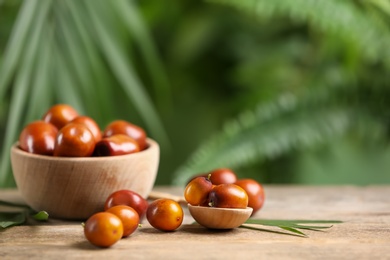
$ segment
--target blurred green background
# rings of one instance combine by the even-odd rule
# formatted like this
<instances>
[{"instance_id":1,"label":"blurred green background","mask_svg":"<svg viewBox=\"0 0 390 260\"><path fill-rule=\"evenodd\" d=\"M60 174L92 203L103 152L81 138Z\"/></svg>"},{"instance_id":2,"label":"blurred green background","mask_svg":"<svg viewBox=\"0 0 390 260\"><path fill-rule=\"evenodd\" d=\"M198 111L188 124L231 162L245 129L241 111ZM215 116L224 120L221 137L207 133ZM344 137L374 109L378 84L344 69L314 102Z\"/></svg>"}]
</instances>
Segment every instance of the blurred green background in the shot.
<instances>
[{"instance_id":1,"label":"blurred green background","mask_svg":"<svg viewBox=\"0 0 390 260\"><path fill-rule=\"evenodd\" d=\"M156 184L183 184L190 176L219 167L229 167L235 170L239 177L251 177L263 183L341 184L365 184L390 183L390 2L386 0L215 0L208 1L182 0L161 1L157 0L131 1L127 0L0 0L0 175L0 187L14 186L9 160L9 149L26 123L40 118L51 105L58 103L69 103L81 113L93 117L102 128L114 119L124 119L142 126L161 146L161 161Z\"/></svg>"}]
</instances>

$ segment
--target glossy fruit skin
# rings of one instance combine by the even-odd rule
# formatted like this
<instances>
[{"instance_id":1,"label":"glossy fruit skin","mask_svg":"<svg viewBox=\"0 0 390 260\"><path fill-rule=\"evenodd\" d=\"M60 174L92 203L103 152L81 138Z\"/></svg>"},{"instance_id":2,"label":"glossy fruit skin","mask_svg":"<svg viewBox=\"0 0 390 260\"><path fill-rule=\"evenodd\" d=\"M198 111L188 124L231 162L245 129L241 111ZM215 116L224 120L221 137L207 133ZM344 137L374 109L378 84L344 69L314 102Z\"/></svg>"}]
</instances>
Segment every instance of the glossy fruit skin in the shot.
<instances>
[{"instance_id":1,"label":"glossy fruit skin","mask_svg":"<svg viewBox=\"0 0 390 260\"><path fill-rule=\"evenodd\" d=\"M109 195L105 202L104 209L105 210L107 210L112 207L119 205L124 205L128 206L132 208L138 213L140 221L145 215L148 207L148 201L142 197L142 196L135 192L130 190L119 190Z\"/></svg>"},{"instance_id":2,"label":"glossy fruit skin","mask_svg":"<svg viewBox=\"0 0 390 260\"><path fill-rule=\"evenodd\" d=\"M44 115L42 119L44 121L53 124L59 130L64 126L78 116L78 112L72 107L68 105L64 104L58 104L53 106L44 114Z\"/></svg>"},{"instance_id":3,"label":"glossy fruit skin","mask_svg":"<svg viewBox=\"0 0 390 260\"><path fill-rule=\"evenodd\" d=\"M39 120L40 121L35 121L25 126L21 133L19 137L19 145L21 149L27 152L36 154L45 155L53 155L54 151L55 143L56 136L58 131L56 127L49 123Z\"/></svg>"},{"instance_id":4,"label":"glossy fruit skin","mask_svg":"<svg viewBox=\"0 0 390 260\"><path fill-rule=\"evenodd\" d=\"M117 134L123 134L129 136L137 141L139 145L139 147L141 151L147 148L146 135L145 131L140 127L136 125L130 123L124 120L118 120L111 122L105 129L103 133L103 137L108 137Z\"/></svg>"},{"instance_id":5,"label":"glossy fruit skin","mask_svg":"<svg viewBox=\"0 0 390 260\"><path fill-rule=\"evenodd\" d=\"M209 198L209 206L213 207L224 208L246 208L248 205L248 196L244 189L234 184L221 184L215 186L210 193Z\"/></svg>"},{"instance_id":6,"label":"glossy fruit skin","mask_svg":"<svg viewBox=\"0 0 390 260\"><path fill-rule=\"evenodd\" d=\"M208 204L209 193L210 193L212 189L212 185L213 185L209 179L205 177L197 177L190 181L185 188L184 193L184 197L187 202L191 205L196 206L207 206Z\"/></svg>"},{"instance_id":7,"label":"glossy fruit skin","mask_svg":"<svg viewBox=\"0 0 390 260\"><path fill-rule=\"evenodd\" d=\"M209 174L207 173L200 173L202 174L197 174L192 176L192 177L187 180L186 185L187 185L193 180L198 177L203 177L208 178Z\"/></svg>"},{"instance_id":8,"label":"glossy fruit skin","mask_svg":"<svg viewBox=\"0 0 390 260\"><path fill-rule=\"evenodd\" d=\"M182 224L183 218L183 210L180 205L176 201L169 199L158 199L149 204L147 211L146 216L149 223L155 228L162 231L173 231L178 228Z\"/></svg>"},{"instance_id":9,"label":"glossy fruit skin","mask_svg":"<svg viewBox=\"0 0 390 260\"><path fill-rule=\"evenodd\" d=\"M126 237L130 235L138 228L139 222L140 222L138 213L132 208L128 206L123 205L119 205L110 208L105 211L115 215L122 221L123 227L123 233L122 237Z\"/></svg>"},{"instance_id":10,"label":"glossy fruit skin","mask_svg":"<svg viewBox=\"0 0 390 260\"><path fill-rule=\"evenodd\" d=\"M94 156L113 156L124 155L138 152L140 151L138 143L132 138L126 135L121 134L117 134L112 136L103 138L98 142L96 144L94 152Z\"/></svg>"},{"instance_id":11,"label":"glossy fruit skin","mask_svg":"<svg viewBox=\"0 0 390 260\"><path fill-rule=\"evenodd\" d=\"M91 132L85 125L77 123L69 123L60 130L57 135L54 152L54 156L69 157L87 157L91 156L94 150L95 146L95 141L93 136Z\"/></svg>"},{"instance_id":12,"label":"glossy fruit skin","mask_svg":"<svg viewBox=\"0 0 390 260\"><path fill-rule=\"evenodd\" d=\"M255 180L251 179L240 179L242 180L238 180L235 184L239 186L245 190L248 196L248 207L254 208L253 209L252 215L257 211L263 207L265 196L264 190L262 185Z\"/></svg>"},{"instance_id":13,"label":"glossy fruit skin","mask_svg":"<svg viewBox=\"0 0 390 260\"><path fill-rule=\"evenodd\" d=\"M85 222L84 231L85 236L89 242L96 246L103 247L108 247L112 245L121 239L123 234L123 225L120 219L115 215L111 213L107 212L100 212L93 215Z\"/></svg>"},{"instance_id":14,"label":"glossy fruit skin","mask_svg":"<svg viewBox=\"0 0 390 260\"><path fill-rule=\"evenodd\" d=\"M95 120L90 117L86 116L78 116L72 120L71 123L79 123L83 124L90 130L94 137L96 143L102 139L102 135L100 127L98 125Z\"/></svg>"},{"instance_id":15,"label":"glossy fruit skin","mask_svg":"<svg viewBox=\"0 0 390 260\"><path fill-rule=\"evenodd\" d=\"M223 184L234 183L237 181L237 177L236 175L231 169L227 168L219 168L209 172L211 182L215 185Z\"/></svg>"}]
</instances>

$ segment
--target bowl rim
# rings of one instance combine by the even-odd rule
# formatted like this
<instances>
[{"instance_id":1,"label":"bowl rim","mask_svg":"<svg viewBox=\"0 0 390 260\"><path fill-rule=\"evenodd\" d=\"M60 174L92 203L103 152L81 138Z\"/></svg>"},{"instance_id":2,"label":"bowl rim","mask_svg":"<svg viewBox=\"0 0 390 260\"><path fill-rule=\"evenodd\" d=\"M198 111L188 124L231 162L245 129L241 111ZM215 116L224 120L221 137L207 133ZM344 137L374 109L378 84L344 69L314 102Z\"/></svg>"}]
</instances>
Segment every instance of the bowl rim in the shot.
<instances>
[{"instance_id":1,"label":"bowl rim","mask_svg":"<svg viewBox=\"0 0 390 260\"><path fill-rule=\"evenodd\" d=\"M147 148L141 151L134 153L122 155L113 156L85 157L64 157L48 155L43 155L31 153L23 150L19 147L19 141L15 142L11 147L11 153L19 154L22 156L28 157L36 159L52 161L75 162L82 162L89 161L91 162L96 161L118 160L122 160L128 157L134 157L141 156L146 153L148 153L153 150L159 149L158 143L154 140L150 138L146 139L148 146Z\"/></svg>"},{"instance_id":2,"label":"bowl rim","mask_svg":"<svg viewBox=\"0 0 390 260\"><path fill-rule=\"evenodd\" d=\"M247 213L250 211L252 214L253 208L248 206L245 208L220 208L216 207L200 206L196 206L189 204L187 204L188 208L196 208L194 209L200 208L203 210L207 210L213 212L217 211L222 212L228 212L235 211L235 212L239 211Z\"/></svg>"}]
</instances>

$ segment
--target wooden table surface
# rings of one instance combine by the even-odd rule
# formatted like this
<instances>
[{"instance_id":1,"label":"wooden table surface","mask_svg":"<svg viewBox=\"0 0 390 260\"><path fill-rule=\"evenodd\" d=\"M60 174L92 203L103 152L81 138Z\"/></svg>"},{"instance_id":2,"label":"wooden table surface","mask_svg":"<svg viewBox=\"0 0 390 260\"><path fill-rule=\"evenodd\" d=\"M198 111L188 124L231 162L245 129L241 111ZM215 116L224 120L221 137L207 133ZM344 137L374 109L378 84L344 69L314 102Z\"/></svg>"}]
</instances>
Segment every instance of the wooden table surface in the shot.
<instances>
[{"instance_id":1,"label":"wooden table surface","mask_svg":"<svg viewBox=\"0 0 390 260\"><path fill-rule=\"evenodd\" d=\"M30 221L28 225L14 227L0 231L0 259L50 259L54 258L69 259L88 258L109 259L390 259L390 186L265 186L266 196L265 207L253 217L267 219L315 219L339 220L344 221L325 231L305 231L307 238L239 228L228 231L214 231L192 224L193 220L185 207L185 216L183 224L177 231L165 233L156 230L146 223L129 237L121 240L109 249L102 249L92 246L84 237L82 228L79 222L60 221L52 219L45 223L37 223ZM0 190L0 200L21 201L17 190ZM156 187L155 190L181 195L182 188Z\"/></svg>"}]
</instances>

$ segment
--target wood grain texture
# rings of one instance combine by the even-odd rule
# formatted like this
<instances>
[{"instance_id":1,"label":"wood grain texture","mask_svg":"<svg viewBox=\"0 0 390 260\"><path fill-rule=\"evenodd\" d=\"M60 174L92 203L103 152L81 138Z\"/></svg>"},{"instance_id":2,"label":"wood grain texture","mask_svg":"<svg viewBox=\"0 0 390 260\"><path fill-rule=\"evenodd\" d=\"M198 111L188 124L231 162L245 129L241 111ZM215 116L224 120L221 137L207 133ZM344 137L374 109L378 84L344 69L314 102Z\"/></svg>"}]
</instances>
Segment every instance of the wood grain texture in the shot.
<instances>
[{"instance_id":1,"label":"wood grain texture","mask_svg":"<svg viewBox=\"0 0 390 260\"><path fill-rule=\"evenodd\" d=\"M265 186L266 202L263 209L256 213L255 218L274 219L323 219L344 221L323 232L304 231L310 237L304 238L267 232L262 232L239 228L228 231L212 231L197 225L192 225L193 220L185 207L185 216L183 224L177 231L166 233L156 230L146 223L131 236L120 241L109 249L99 249L89 244L84 237L80 222L62 221L51 219L48 223L38 224L30 220L29 225L13 227L0 232L0 259L49 259L53 258L72 259L99 259L103 258L118 259L389 259L390 253L390 186L369 186L365 187L345 186L326 187L306 186ZM0 200L22 201L16 190L0 190ZM156 190L181 196L182 188L157 187Z\"/></svg>"}]
</instances>

